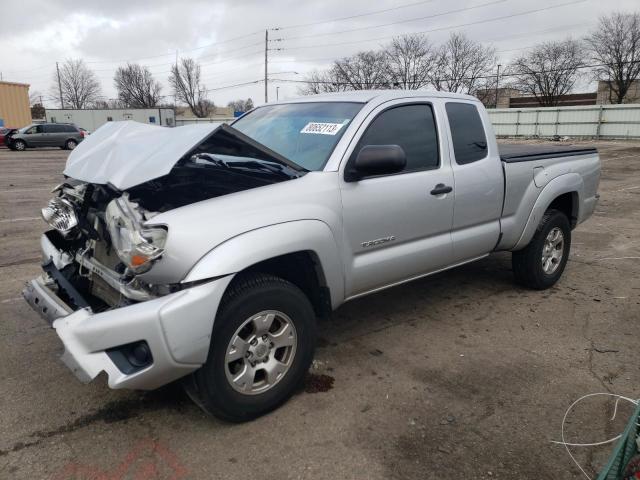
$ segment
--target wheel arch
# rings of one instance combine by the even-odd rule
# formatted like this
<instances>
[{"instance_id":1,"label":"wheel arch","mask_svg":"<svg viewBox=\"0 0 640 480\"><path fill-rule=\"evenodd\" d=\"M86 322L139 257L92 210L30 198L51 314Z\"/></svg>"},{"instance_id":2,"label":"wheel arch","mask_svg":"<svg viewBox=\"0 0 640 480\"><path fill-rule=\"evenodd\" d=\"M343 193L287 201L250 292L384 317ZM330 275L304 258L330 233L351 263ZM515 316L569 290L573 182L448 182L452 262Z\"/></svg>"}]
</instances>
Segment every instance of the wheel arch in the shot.
<instances>
[{"instance_id":1,"label":"wheel arch","mask_svg":"<svg viewBox=\"0 0 640 480\"><path fill-rule=\"evenodd\" d=\"M269 273L283 278L298 286L309 298L319 315L324 316L344 300L344 276L337 243L328 225L318 220L301 220L272 225L247 232L230 239L211 250L199 260L186 276L183 282L190 282L244 272L254 272Z\"/></svg>"},{"instance_id":2,"label":"wheel arch","mask_svg":"<svg viewBox=\"0 0 640 480\"><path fill-rule=\"evenodd\" d=\"M16 144L14 143L19 141L25 144L25 148L29 148L29 144L26 140L22 138L14 139L12 138L10 142L11 145Z\"/></svg>"},{"instance_id":3,"label":"wheel arch","mask_svg":"<svg viewBox=\"0 0 640 480\"><path fill-rule=\"evenodd\" d=\"M317 253L311 250L307 250L289 253L266 259L247 267L236 274L228 289L233 287L235 283L241 281L244 276L254 273L269 274L282 278L297 286L309 299L317 316L323 318L328 316L332 310L331 305L330 289L327 284L323 268Z\"/></svg>"},{"instance_id":4,"label":"wheel arch","mask_svg":"<svg viewBox=\"0 0 640 480\"><path fill-rule=\"evenodd\" d=\"M535 202L522 234L512 250L518 250L524 248L532 239L537 227L545 212L550 208L555 208L566 214L569 220L571 227L574 228L579 217L579 211L583 188L583 184L582 177L576 173L569 173L555 178L544 187Z\"/></svg>"},{"instance_id":5,"label":"wheel arch","mask_svg":"<svg viewBox=\"0 0 640 480\"><path fill-rule=\"evenodd\" d=\"M576 227L578 221L579 209L579 196L577 191L572 191L558 195L549 205L546 210L553 209L561 211L568 219L572 229Z\"/></svg>"}]
</instances>

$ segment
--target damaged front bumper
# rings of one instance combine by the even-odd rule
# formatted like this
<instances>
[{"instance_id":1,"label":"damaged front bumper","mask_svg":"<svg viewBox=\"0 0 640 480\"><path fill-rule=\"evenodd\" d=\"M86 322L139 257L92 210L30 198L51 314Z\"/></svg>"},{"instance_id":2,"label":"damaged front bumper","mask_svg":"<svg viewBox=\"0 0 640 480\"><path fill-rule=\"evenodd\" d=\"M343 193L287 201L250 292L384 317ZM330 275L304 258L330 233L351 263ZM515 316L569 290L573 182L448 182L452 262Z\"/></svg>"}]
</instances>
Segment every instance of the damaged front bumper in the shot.
<instances>
[{"instance_id":1,"label":"damaged front bumper","mask_svg":"<svg viewBox=\"0 0 640 480\"><path fill-rule=\"evenodd\" d=\"M29 282L22 293L29 305L52 325L64 345L65 351L61 358L82 382L89 382L102 372L106 372L110 388L154 389L195 371L206 361L214 319L221 298L233 276L229 276L216 279L157 298L101 312L93 312L89 306L74 309L63 301L54 291L58 286L52 275L48 273ZM143 344L150 352L148 365L129 365L124 353L129 346ZM50 257L49 266L57 271L55 263L61 259Z\"/></svg>"}]
</instances>

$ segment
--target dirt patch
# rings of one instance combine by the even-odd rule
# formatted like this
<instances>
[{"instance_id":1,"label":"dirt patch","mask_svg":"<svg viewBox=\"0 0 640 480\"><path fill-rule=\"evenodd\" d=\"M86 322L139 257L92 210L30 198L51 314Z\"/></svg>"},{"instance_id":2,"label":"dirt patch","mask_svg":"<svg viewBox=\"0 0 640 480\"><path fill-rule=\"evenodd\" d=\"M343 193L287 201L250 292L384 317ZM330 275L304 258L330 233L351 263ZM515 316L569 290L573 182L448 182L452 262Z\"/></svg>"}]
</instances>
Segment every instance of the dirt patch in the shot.
<instances>
[{"instance_id":1,"label":"dirt patch","mask_svg":"<svg viewBox=\"0 0 640 480\"><path fill-rule=\"evenodd\" d=\"M16 452L39 444L44 440L73 432L96 423L110 424L127 421L144 413L160 410L172 410L183 411L187 409L198 409L187 397L179 386L170 385L154 391L135 394L130 398L109 402L93 412L79 417L72 421L53 429L36 431L29 434L30 440L23 442L18 442L5 450L0 450L0 457L12 452Z\"/></svg>"},{"instance_id":2,"label":"dirt patch","mask_svg":"<svg viewBox=\"0 0 640 480\"><path fill-rule=\"evenodd\" d=\"M326 392L333 388L333 386L335 379L329 375L308 373L305 378L304 387L304 391L307 393L315 393Z\"/></svg>"}]
</instances>

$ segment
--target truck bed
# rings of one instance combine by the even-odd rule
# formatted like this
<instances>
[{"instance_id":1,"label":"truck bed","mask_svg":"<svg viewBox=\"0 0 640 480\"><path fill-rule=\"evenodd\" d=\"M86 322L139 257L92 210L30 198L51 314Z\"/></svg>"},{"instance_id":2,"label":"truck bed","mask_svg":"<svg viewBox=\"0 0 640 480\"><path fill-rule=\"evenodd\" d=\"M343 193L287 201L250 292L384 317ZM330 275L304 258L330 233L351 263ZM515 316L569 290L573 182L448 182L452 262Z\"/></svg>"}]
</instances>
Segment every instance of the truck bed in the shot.
<instances>
[{"instance_id":1,"label":"truck bed","mask_svg":"<svg viewBox=\"0 0 640 480\"><path fill-rule=\"evenodd\" d=\"M590 147L571 145L543 145L521 144L498 144L501 161L508 163L522 162L557 157L562 157L593 154L597 153L596 148Z\"/></svg>"}]
</instances>

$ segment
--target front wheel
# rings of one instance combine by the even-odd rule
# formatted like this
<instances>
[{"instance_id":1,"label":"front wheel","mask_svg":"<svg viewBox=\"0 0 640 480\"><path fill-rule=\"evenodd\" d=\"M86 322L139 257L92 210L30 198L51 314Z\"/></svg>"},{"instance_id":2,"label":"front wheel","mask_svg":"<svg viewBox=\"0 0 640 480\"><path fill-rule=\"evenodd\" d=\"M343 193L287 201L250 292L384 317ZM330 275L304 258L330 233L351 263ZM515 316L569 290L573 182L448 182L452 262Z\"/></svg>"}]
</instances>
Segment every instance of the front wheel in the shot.
<instances>
[{"instance_id":1,"label":"front wheel","mask_svg":"<svg viewBox=\"0 0 640 480\"><path fill-rule=\"evenodd\" d=\"M531 241L524 249L512 253L512 265L516 281L527 287L540 290L550 288L559 280L565 268L569 256L571 240L571 230L569 221L564 213L551 209L545 213Z\"/></svg>"},{"instance_id":2,"label":"front wheel","mask_svg":"<svg viewBox=\"0 0 640 480\"><path fill-rule=\"evenodd\" d=\"M274 276L263 274L254 274L237 279L225 296L215 320L208 358L205 364L185 381L186 391L196 403L207 412L225 420L237 422L249 420L271 411L286 401L294 392L306 373L312 361L316 338L315 314L309 300L299 288L289 282Z\"/></svg>"},{"instance_id":3,"label":"front wheel","mask_svg":"<svg viewBox=\"0 0 640 480\"><path fill-rule=\"evenodd\" d=\"M26 144L24 141L20 140L16 140L11 142L11 148L16 151L24 151L26 148Z\"/></svg>"}]
</instances>

